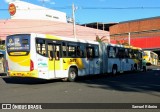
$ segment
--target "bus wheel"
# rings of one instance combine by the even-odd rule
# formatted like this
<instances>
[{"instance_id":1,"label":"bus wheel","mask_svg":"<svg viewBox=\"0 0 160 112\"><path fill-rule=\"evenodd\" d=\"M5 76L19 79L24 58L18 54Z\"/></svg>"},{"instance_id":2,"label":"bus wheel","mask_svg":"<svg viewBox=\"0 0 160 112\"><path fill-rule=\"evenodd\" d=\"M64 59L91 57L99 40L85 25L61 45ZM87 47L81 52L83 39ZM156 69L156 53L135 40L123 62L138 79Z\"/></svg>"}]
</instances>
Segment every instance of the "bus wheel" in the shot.
<instances>
[{"instance_id":1,"label":"bus wheel","mask_svg":"<svg viewBox=\"0 0 160 112\"><path fill-rule=\"evenodd\" d=\"M73 82L75 81L78 75L78 72L76 68L70 68L69 71L68 77L68 81Z\"/></svg>"},{"instance_id":2,"label":"bus wheel","mask_svg":"<svg viewBox=\"0 0 160 112\"><path fill-rule=\"evenodd\" d=\"M112 75L116 75L117 73L117 67L115 66L113 66L112 71Z\"/></svg>"}]
</instances>

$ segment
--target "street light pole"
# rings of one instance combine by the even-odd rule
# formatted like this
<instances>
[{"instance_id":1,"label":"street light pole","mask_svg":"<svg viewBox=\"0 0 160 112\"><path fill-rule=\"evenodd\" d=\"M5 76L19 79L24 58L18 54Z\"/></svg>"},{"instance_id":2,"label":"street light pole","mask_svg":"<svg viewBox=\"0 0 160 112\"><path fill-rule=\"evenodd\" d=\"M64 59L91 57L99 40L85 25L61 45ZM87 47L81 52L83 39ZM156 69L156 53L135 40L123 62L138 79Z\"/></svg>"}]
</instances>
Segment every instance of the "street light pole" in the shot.
<instances>
[{"instance_id":1,"label":"street light pole","mask_svg":"<svg viewBox=\"0 0 160 112\"><path fill-rule=\"evenodd\" d=\"M72 13L73 25L73 30L74 38L77 39L76 35L76 31L75 18L75 9L76 11L74 4L72 4Z\"/></svg>"},{"instance_id":2,"label":"street light pole","mask_svg":"<svg viewBox=\"0 0 160 112\"><path fill-rule=\"evenodd\" d=\"M130 46L130 31L128 34L128 43Z\"/></svg>"}]
</instances>

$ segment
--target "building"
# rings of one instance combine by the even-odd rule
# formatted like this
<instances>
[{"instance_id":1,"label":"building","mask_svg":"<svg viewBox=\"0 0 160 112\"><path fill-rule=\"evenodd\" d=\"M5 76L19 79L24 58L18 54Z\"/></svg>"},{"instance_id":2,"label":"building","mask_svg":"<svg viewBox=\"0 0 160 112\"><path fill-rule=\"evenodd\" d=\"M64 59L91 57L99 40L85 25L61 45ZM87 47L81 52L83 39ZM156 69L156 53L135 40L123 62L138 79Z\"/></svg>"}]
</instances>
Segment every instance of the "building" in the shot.
<instances>
[{"instance_id":1,"label":"building","mask_svg":"<svg viewBox=\"0 0 160 112\"><path fill-rule=\"evenodd\" d=\"M9 12L11 16L11 19L22 19L37 20L42 20L57 21L66 23L67 21L66 17L66 13L54 10L40 6L29 3L22 1L13 1L15 2L10 2L9 5Z\"/></svg>"},{"instance_id":2,"label":"building","mask_svg":"<svg viewBox=\"0 0 160 112\"><path fill-rule=\"evenodd\" d=\"M26 2L20 1L14 1L9 4L9 12L11 16L11 19L4 20L0 20L0 38L4 41L7 35L23 33L36 33L51 34L57 36L63 36L67 37L74 38L75 36L73 33L73 24L71 23L67 23L66 14L62 12L53 10L39 6L31 4ZM105 36L109 41L109 32L91 28L86 27L78 25L76 25L76 33L76 37L80 39L90 40L94 41L95 40L97 35L101 37Z\"/></svg>"},{"instance_id":3,"label":"building","mask_svg":"<svg viewBox=\"0 0 160 112\"><path fill-rule=\"evenodd\" d=\"M111 23L106 23L98 22L94 22L92 23L88 23L80 25L83 26L97 29L107 31L109 31L109 27L114 25L119 23L113 23L115 22Z\"/></svg>"},{"instance_id":4,"label":"building","mask_svg":"<svg viewBox=\"0 0 160 112\"><path fill-rule=\"evenodd\" d=\"M118 24L114 25L110 27L110 33L111 43L130 43L130 45L140 47L143 49L149 49L154 51L156 50L160 50L160 17L152 17L154 18L150 18L135 20L131 21L121 22Z\"/></svg>"}]
</instances>

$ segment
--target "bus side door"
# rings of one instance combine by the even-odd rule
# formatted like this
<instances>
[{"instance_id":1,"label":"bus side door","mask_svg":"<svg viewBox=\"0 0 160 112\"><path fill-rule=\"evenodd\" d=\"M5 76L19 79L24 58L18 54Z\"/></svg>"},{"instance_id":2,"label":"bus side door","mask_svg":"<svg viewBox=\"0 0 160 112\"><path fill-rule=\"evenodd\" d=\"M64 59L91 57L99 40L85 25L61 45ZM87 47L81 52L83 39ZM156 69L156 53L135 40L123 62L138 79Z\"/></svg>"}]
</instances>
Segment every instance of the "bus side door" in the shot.
<instances>
[{"instance_id":1,"label":"bus side door","mask_svg":"<svg viewBox=\"0 0 160 112\"><path fill-rule=\"evenodd\" d=\"M99 46L97 45L91 45L86 47L87 55L87 61L89 70L89 74L99 74L100 72L100 67L99 52Z\"/></svg>"},{"instance_id":2,"label":"bus side door","mask_svg":"<svg viewBox=\"0 0 160 112\"><path fill-rule=\"evenodd\" d=\"M120 72L124 72L125 70L125 62L126 64L125 60L126 61L124 57L125 53L124 55L124 49L122 48L121 47L119 51L119 55L120 67Z\"/></svg>"},{"instance_id":3,"label":"bus side door","mask_svg":"<svg viewBox=\"0 0 160 112\"><path fill-rule=\"evenodd\" d=\"M86 51L87 57L86 61L87 63L87 73L90 74L94 74L94 56L93 58L94 52L94 47L88 47L90 46L86 47Z\"/></svg>"},{"instance_id":4,"label":"bus side door","mask_svg":"<svg viewBox=\"0 0 160 112\"><path fill-rule=\"evenodd\" d=\"M131 62L129 60L129 49L127 48L125 48L124 55L124 61L125 67L124 71L130 71L131 69Z\"/></svg>"},{"instance_id":5,"label":"bus side door","mask_svg":"<svg viewBox=\"0 0 160 112\"><path fill-rule=\"evenodd\" d=\"M62 68L61 67L61 60L62 62L61 55L61 44L53 43L48 43L48 58L49 56L48 64L49 76L50 78L54 78L61 77L62 74L61 73Z\"/></svg>"}]
</instances>

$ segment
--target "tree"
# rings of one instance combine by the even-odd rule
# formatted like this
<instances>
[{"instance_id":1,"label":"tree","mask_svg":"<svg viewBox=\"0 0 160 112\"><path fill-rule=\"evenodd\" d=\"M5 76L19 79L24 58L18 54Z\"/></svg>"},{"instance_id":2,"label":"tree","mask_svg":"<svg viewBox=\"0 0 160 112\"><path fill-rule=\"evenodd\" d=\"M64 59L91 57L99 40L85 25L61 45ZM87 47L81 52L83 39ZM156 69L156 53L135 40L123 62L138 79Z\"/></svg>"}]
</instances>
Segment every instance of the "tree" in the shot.
<instances>
[{"instance_id":1,"label":"tree","mask_svg":"<svg viewBox=\"0 0 160 112\"><path fill-rule=\"evenodd\" d=\"M1 39L0 40L0 50L5 50L5 43L4 45Z\"/></svg>"},{"instance_id":2,"label":"tree","mask_svg":"<svg viewBox=\"0 0 160 112\"><path fill-rule=\"evenodd\" d=\"M116 44L117 44L121 45L121 42L117 40L116 39Z\"/></svg>"},{"instance_id":3,"label":"tree","mask_svg":"<svg viewBox=\"0 0 160 112\"><path fill-rule=\"evenodd\" d=\"M116 44L123 45L124 45L128 46L130 44L128 42L124 40L122 41L118 40L120 41L116 40Z\"/></svg>"},{"instance_id":4,"label":"tree","mask_svg":"<svg viewBox=\"0 0 160 112\"><path fill-rule=\"evenodd\" d=\"M94 41L101 42L105 42L106 41L107 43L108 39L106 39L106 36L102 36L101 39L97 34L96 36L96 40Z\"/></svg>"},{"instance_id":5,"label":"tree","mask_svg":"<svg viewBox=\"0 0 160 112\"><path fill-rule=\"evenodd\" d=\"M128 46L130 44L126 41L121 44L124 45Z\"/></svg>"},{"instance_id":6,"label":"tree","mask_svg":"<svg viewBox=\"0 0 160 112\"><path fill-rule=\"evenodd\" d=\"M5 50L5 45L0 45L0 50Z\"/></svg>"}]
</instances>

